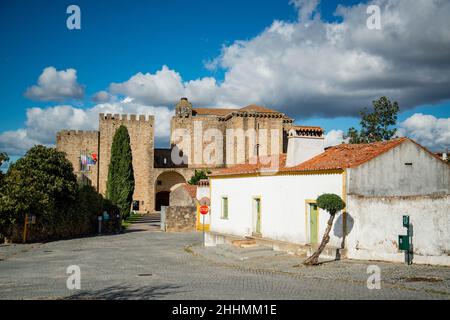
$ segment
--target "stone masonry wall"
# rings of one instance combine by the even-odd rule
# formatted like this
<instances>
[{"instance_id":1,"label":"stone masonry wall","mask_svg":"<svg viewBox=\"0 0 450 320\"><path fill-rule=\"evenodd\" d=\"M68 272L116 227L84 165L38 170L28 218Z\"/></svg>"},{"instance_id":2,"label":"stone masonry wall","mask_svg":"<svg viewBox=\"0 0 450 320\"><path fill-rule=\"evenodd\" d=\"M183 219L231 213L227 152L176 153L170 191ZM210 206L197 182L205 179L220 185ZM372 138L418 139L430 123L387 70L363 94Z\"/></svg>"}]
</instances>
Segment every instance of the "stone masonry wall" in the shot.
<instances>
[{"instance_id":1,"label":"stone masonry wall","mask_svg":"<svg viewBox=\"0 0 450 320\"><path fill-rule=\"evenodd\" d=\"M56 146L57 150L61 151L66 153L66 158L71 162L78 179L88 179L90 184L97 189L98 183L98 164L91 166L89 171L81 172L80 155L83 153L89 154L94 153L99 155L99 131L86 131L64 130L57 133Z\"/></svg>"},{"instance_id":2,"label":"stone masonry wall","mask_svg":"<svg viewBox=\"0 0 450 320\"><path fill-rule=\"evenodd\" d=\"M229 163L233 164L245 162L256 155L255 145L260 143L260 154L278 154L283 152L283 119L266 115L258 116L242 116L238 115L222 121L217 116L205 116L173 117L171 121L171 133L173 134L176 129L185 129L189 135L191 150L184 153L187 155L189 168L209 168L222 167ZM217 144L217 148L222 145L223 158L221 163L207 164L203 156L206 149L211 147L215 140L202 136L208 129L216 129L221 133L223 140ZM244 143L239 143L237 139L233 136L227 139L227 129L233 129L235 133L242 129L244 133L249 129L255 130L256 135L252 141L246 135ZM278 129L278 146L277 150L272 150L272 141L275 137L271 135L271 129ZM259 129L267 129L267 137L265 146L259 138ZM179 142L179 136L175 139L171 135L171 143ZM227 148L233 148L233 155L227 153ZM202 129L196 131L195 128Z\"/></svg>"},{"instance_id":3,"label":"stone masonry wall","mask_svg":"<svg viewBox=\"0 0 450 320\"><path fill-rule=\"evenodd\" d=\"M166 232L192 231L196 229L196 206L169 206L166 210Z\"/></svg>"},{"instance_id":4,"label":"stone masonry wall","mask_svg":"<svg viewBox=\"0 0 450 320\"><path fill-rule=\"evenodd\" d=\"M133 165L135 181L135 189L133 199L140 201L140 207L142 211L147 211L152 212L154 209L154 185L152 184L153 178L154 144L154 116L147 117L140 115L137 119L136 115L130 115L130 117L123 115L100 114L99 125L100 137L99 182L99 192L105 195L106 191L106 185L111 152L111 147L114 135L117 129L122 125L127 127L130 138L133 160Z\"/></svg>"}]
</instances>

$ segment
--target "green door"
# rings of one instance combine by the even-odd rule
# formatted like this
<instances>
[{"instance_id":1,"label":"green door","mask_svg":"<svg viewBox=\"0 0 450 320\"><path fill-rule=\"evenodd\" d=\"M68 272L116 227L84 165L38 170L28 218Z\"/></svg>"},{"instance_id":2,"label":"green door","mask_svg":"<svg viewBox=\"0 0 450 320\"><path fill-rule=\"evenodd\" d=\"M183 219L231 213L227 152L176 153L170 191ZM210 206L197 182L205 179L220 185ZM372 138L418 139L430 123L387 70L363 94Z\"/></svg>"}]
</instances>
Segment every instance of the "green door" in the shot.
<instances>
[{"instance_id":1,"label":"green door","mask_svg":"<svg viewBox=\"0 0 450 320\"><path fill-rule=\"evenodd\" d=\"M317 205L315 204L310 204L309 208L310 208L310 234L310 243L313 244L317 244L318 242L318 212Z\"/></svg>"},{"instance_id":2,"label":"green door","mask_svg":"<svg viewBox=\"0 0 450 320\"><path fill-rule=\"evenodd\" d=\"M261 199L259 198L254 198L254 208L256 216L256 220L255 231L256 234L261 234Z\"/></svg>"}]
</instances>

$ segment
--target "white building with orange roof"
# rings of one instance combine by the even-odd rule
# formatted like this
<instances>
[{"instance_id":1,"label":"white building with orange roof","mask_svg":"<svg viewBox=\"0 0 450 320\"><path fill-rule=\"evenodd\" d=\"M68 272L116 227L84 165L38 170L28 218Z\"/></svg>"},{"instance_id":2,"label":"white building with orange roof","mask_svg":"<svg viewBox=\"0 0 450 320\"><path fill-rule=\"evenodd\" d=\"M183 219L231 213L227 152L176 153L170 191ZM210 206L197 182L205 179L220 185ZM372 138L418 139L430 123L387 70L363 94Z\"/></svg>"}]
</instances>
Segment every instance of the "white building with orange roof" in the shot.
<instances>
[{"instance_id":1,"label":"white building with orange roof","mask_svg":"<svg viewBox=\"0 0 450 320\"><path fill-rule=\"evenodd\" d=\"M268 164L265 159L253 164L243 164L217 170L210 175L211 217L209 244L214 245L241 238L250 238L260 243L282 249L284 248L308 255L312 253L320 242L326 227L328 214L317 207L315 201L322 193L332 193L340 195L347 204L345 211L337 214L326 253L330 256L337 254L352 259L377 260L404 262L404 253L399 250L398 236L407 232L402 223L402 215L409 215L413 231L412 243L415 263L450 265L450 166L423 147L408 138L400 138L389 141L355 145L343 144L323 150L323 129L316 127L294 127L290 130L287 154L278 156L279 167Z\"/></svg>"}]
</instances>

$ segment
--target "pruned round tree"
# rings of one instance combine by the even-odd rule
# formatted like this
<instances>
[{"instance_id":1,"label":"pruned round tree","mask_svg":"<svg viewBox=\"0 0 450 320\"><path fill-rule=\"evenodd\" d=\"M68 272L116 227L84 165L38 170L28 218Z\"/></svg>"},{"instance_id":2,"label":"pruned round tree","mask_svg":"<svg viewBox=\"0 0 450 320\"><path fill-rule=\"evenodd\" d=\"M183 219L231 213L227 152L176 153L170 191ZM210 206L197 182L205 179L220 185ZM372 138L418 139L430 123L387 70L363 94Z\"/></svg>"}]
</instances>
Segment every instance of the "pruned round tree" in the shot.
<instances>
[{"instance_id":1,"label":"pruned round tree","mask_svg":"<svg viewBox=\"0 0 450 320\"><path fill-rule=\"evenodd\" d=\"M129 133L125 126L121 125L115 133L112 144L111 151L111 155L108 173L107 188L106 197L120 209L123 218L125 218L129 215L135 186L134 173L132 163L132 156Z\"/></svg>"},{"instance_id":2,"label":"pruned round tree","mask_svg":"<svg viewBox=\"0 0 450 320\"><path fill-rule=\"evenodd\" d=\"M319 264L318 260L320 255L323 251L330 238L329 234L331 230L336 213L344 209L346 205L345 204L341 197L335 194L323 194L317 198L316 203L318 207L328 212L330 216L327 225L325 232L320 245L315 253L305 260L302 264L309 265L315 265Z\"/></svg>"}]
</instances>

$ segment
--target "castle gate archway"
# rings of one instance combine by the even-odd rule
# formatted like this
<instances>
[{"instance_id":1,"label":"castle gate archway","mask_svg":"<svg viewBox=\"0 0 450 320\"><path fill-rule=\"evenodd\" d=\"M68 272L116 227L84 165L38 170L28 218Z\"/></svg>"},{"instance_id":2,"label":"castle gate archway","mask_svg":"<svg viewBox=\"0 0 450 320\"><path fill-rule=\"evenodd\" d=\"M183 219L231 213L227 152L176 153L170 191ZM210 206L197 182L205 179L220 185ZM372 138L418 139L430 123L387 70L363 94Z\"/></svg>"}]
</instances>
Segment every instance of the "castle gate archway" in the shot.
<instances>
[{"instance_id":1,"label":"castle gate archway","mask_svg":"<svg viewBox=\"0 0 450 320\"><path fill-rule=\"evenodd\" d=\"M162 206L168 206L169 204L170 189L175 185L181 183L185 183L186 181L185 177L181 174L175 171L165 171L158 175L155 181L155 211L160 211Z\"/></svg>"}]
</instances>

